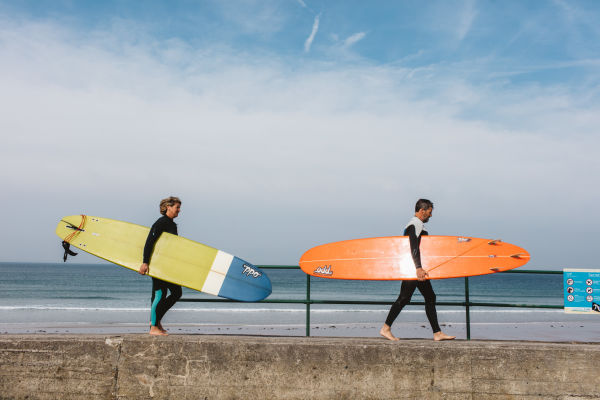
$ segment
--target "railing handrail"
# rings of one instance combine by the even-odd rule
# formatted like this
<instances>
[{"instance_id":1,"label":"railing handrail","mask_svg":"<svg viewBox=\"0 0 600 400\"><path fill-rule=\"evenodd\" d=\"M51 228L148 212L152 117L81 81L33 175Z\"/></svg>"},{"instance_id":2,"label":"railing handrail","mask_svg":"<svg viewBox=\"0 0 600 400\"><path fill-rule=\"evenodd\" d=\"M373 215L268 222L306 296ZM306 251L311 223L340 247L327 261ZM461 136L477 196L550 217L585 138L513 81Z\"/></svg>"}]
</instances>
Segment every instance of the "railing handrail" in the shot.
<instances>
[{"instance_id":1,"label":"railing handrail","mask_svg":"<svg viewBox=\"0 0 600 400\"><path fill-rule=\"evenodd\" d=\"M335 299L331 300L311 300L310 281L311 276L306 274L307 279L305 299L265 299L255 303L290 304L306 304L306 337L310 336L310 304L337 304L341 305L345 304L368 305L390 305L394 303L390 301L360 301ZM477 302L471 302L469 299L469 277L464 277L465 281L465 301L461 302L454 302L442 301L436 302L436 305L445 306L465 306L467 339L470 340L470 307L535 308L558 309L562 309L564 305L550 305L528 304ZM563 274L563 271L551 270L518 270L514 270L502 271L497 273L517 273L540 274ZM182 298L178 301L187 302L238 302L234 300L226 299L205 298L203 299ZM262 269L300 269L300 267L295 265L256 265ZM411 301L408 305L424 305L424 302L415 302Z\"/></svg>"}]
</instances>

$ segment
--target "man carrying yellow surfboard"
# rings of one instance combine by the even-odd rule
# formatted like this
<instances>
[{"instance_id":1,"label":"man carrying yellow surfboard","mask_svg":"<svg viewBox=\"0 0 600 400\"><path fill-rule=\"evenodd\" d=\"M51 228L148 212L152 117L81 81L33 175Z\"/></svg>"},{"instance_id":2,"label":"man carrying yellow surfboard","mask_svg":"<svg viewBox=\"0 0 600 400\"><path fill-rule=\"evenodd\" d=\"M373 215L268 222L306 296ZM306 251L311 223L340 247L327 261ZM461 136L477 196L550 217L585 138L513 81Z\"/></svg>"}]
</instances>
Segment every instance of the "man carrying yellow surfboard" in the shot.
<instances>
[{"instance_id":1,"label":"man carrying yellow surfboard","mask_svg":"<svg viewBox=\"0 0 600 400\"><path fill-rule=\"evenodd\" d=\"M433 331L433 338L437 341L454 339L454 336L450 336L442 332L438 324L436 306L435 308L436 297L427 272L421 265L420 247L421 237L429 234L424 229L424 224L431 218L433 210L433 203L426 199L419 199L415 206L415 215L409 222L404 231L404 235L409 237L411 253L415 265L417 276L417 280L403 280L400 293L398 298L392 305L385 322L380 331L381 335L390 340L400 340L391 333L391 326L405 305L407 305L410 301L415 289L418 288L425 300L425 311Z\"/></svg>"},{"instance_id":2,"label":"man carrying yellow surfboard","mask_svg":"<svg viewBox=\"0 0 600 400\"><path fill-rule=\"evenodd\" d=\"M145 245L143 255L143 264L140 266L139 273L145 275L149 270L149 262L156 242L162 233L166 232L177 235L177 226L172 219L177 217L180 211L181 205L180 199L176 197L170 197L160 201L160 212L163 216L158 219L152 226L149 232ZM151 322L150 335L167 335L167 331L161 326L161 320L164 315L179 299L182 294L182 290L181 286L152 277ZM166 295L169 290L170 296Z\"/></svg>"}]
</instances>

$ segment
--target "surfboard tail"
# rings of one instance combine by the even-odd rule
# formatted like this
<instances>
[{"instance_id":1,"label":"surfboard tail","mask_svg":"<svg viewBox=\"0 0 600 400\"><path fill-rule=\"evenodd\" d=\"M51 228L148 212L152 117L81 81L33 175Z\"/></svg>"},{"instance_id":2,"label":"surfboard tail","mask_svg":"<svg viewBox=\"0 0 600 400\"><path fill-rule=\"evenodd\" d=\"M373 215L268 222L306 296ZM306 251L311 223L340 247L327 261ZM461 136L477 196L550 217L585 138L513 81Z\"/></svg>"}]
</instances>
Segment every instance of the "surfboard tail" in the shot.
<instances>
[{"instance_id":1,"label":"surfboard tail","mask_svg":"<svg viewBox=\"0 0 600 400\"><path fill-rule=\"evenodd\" d=\"M269 296L272 292L272 285L270 280L266 274L259 268L237 257L234 257L218 294L218 296L252 302L262 300Z\"/></svg>"}]
</instances>

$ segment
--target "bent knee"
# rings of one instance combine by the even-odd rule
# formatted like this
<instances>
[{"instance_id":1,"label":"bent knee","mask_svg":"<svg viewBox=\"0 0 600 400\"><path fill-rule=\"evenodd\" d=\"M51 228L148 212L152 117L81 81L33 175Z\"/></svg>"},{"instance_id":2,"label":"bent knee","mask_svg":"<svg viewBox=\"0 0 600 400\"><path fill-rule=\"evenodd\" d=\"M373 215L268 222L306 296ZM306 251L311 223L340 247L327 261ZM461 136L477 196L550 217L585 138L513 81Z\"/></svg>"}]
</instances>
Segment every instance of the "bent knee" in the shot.
<instances>
[{"instance_id":1,"label":"bent knee","mask_svg":"<svg viewBox=\"0 0 600 400\"><path fill-rule=\"evenodd\" d=\"M425 303L430 304L435 304L436 302L436 295L434 294L430 296L429 295L426 299L425 297Z\"/></svg>"},{"instance_id":2,"label":"bent knee","mask_svg":"<svg viewBox=\"0 0 600 400\"><path fill-rule=\"evenodd\" d=\"M399 298L395 301L394 305L403 307L410 303L411 298L409 297L407 298Z\"/></svg>"}]
</instances>

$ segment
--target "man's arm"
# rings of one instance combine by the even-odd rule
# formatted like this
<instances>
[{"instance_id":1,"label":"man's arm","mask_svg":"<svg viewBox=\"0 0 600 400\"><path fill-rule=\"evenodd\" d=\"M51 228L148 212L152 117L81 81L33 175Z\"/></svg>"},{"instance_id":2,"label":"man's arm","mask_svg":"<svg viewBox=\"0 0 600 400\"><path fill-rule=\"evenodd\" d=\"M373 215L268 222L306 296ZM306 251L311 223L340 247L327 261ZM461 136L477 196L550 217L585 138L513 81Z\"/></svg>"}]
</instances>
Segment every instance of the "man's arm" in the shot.
<instances>
[{"instance_id":1,"label":"man's arm","mask_svg":"<svg viewBox=\"0 0 600 400\"><path fill-rule=\"evenodd\" d=\"M143 263L149 263L152 253L155 244L159 237L162 232L158 227L154 226L150 229L144 248L143 257Z\"/></svg>"},{"instance_id":2,"label":"man's arm","mask_svg":"<svg viewBox=\"0 0 600 400\"><path fill-rule=\"evenodd\" d=\"M416 234L416 230L414 225L409 225L405 231L405 235L409 237L410 248L411 250L411 255L413 259L416 268L422 268L420 253L419 243L418 238Z\"/></svg>"},{"instance_id":3,"label":"man's arm","mask_svg":"<svg viewBox=\"0 0 600 400\"><path fill-rule=\"evenodd\" d=\"M409 241L411 250L411 255L413 259L416 269L418 281L419 279L421 281L427 279L427 272L422 268L420 252L419 239L416 234L416 230L414 225L409 225L405 230L404 234L409 237Z\"/></svg>"},{"instance_id":4,"label":"man's arm","mask_svg":"<svg viewBox=\"0 0 600 400\"><path fill-rule=\"evenodd\" d=\"M143 264L140 266L139 273L143 275L148 272L150 259L156 242L164 230L160 224L155 223L151 228L148 235L144 248L143 255Z\"/></svg>"}]
</instances>

